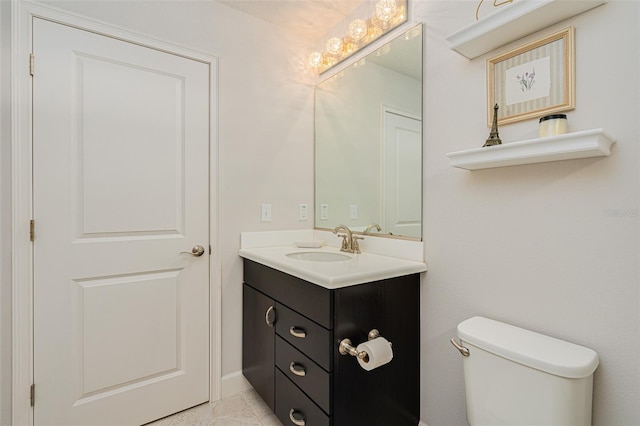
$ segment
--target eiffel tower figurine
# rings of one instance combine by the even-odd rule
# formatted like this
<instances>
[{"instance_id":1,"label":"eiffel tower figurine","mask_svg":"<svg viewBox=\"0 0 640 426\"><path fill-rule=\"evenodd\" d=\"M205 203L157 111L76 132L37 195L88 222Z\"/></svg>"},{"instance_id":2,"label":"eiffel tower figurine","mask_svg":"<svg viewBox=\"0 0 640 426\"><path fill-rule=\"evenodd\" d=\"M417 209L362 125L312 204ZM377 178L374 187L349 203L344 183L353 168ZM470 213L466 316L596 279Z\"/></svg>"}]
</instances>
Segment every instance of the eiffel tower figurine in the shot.
<instances>
[{"instance_id":1,"label":"eiffel tower figurine","mask_svg":"<svg viewBox=\"0 0 640 426\"><path fill-rule=\"evenodd\" d=\"M499 109L497 102L494 107L493 123L489 137L483 146L484 147L492 146L501 144L501 140L498 133L497 115L498 107Z\"/></svg>"}]
</instances>

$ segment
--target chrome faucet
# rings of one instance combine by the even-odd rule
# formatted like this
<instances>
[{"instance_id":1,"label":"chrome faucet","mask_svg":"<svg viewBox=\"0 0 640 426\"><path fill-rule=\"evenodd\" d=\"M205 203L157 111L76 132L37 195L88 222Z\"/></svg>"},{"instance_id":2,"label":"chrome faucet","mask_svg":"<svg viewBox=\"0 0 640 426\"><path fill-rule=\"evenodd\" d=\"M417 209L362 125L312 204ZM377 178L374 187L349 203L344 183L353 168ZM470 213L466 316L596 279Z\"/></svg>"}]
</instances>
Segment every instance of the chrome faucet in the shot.
<instances>
[{"instance_id":1,"label":"chrome faucet","mask_svg":"<svg viewBox=\"0 0 640 426\"><path fill-rule=\"evenodd\" d=\"M357 254L361 253L359 246L358 240L363 240L364 238L352 234L352 231L345 225L339 224L332 232L343 238L340 251L349 253L353 253ZM338 234L341 230L346 232L346 234Z\"/></svg>"},{"instance_id":2,"label":"chrome faucet","mask_svg":"<svg viewBox=\"0 0 640 426\"><path fill-rule=\"evenodd\" d=\"M365 228L364 234L368 234L374 227L379 232L382 230L380 226L381 225L379 225L375 223L370 223L372 224L367 225L366 230Z\"/></svg>"}]
</instances>

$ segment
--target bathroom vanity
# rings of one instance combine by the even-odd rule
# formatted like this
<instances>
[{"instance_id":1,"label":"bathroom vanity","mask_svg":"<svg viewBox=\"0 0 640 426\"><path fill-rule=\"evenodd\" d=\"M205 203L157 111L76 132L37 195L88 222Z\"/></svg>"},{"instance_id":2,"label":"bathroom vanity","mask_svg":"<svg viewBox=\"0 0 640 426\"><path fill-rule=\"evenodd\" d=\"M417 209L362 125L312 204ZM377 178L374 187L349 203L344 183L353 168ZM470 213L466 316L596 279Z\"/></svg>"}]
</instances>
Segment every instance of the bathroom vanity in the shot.
<instances>
[{"instance_id":1,"label":"bathroom vanity","mask_svg":"<svg viewBox=\"0 0 640 426\"><path fill-rule=\"evenodd\" d=\"M419 423L420 337L420 265L427 266L416 262L406 262L415 273L394 272L392 277L354 284L353 278L341 283L339 278L318 284L270 266L268 259L245 252L243 296L243 374L284 425L331 426L363 425L374 426L415 426ZM377 329L381 335L392 343L393 360L368 372L360 366L355 356L339 354L340 341L349 338L354 346L367 341L371 329ZM334 271L358 269L358 265L344 266L350 262L312 262L295 260L302 266L306 262L311 275L325 268ZM369 258L359 254L361 263L383 263L384 256ZM288 264L299 267L293 260Z\"/></svg>"}]
</instances>

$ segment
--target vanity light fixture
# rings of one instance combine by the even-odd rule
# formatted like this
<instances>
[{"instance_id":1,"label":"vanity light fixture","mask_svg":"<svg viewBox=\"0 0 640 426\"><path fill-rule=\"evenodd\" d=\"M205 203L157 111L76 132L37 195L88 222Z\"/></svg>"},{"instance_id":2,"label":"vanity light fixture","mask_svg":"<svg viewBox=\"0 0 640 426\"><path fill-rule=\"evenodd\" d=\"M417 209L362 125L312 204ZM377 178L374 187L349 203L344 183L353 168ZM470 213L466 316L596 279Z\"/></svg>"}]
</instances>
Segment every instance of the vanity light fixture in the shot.
<instances>
[{"instance_id":1,"label":"vanity light fixture","mask_svg":"<svg viewBox=\"0 0 640 426\"><path fill-rule=\"evenodd\" d=\"M388 25L392 18L396 16L398 12L398 8L395 0L380 0L376 5L375 17L379 22L379 26L384 26Z\"/></svg>"},{"instance_id":2,"label":"vanity light fixture","mask_svg":"<svg viewBox=\"0 0 640 426\"><path fill-rule=\"evenodd\" d=\"M332 37L327 41L326 46L326 50L328 53L332 55L336 55L340 54L343 50L343 40L340 38L336 37Z\"/></svg>"},{"instance_id":3,"label":"vanity light fixture","mask_svg":"<svg viewBox=\"0 0 640 426\"><path fill-rule=\"evenodd\" d=\"M307 66L315 70L319 74L324 72L398 26L407 21L407 0L366 0L363 5L345 19L341 29L337 27L321 48L311 53L307 60Z\"/></svg>"},{"instance_id":4,"label":"vanity light fixture","mask_svg":"<svg viewBox=\"0 0 640 426\"><path fill-rule=\"evenodd\" d=\"M319 52L313 52L309 55L308 62L308 66L312 68L318 68L323 62L323 54Z\"/></svg>"},{"instance_id":5,"label":"vanity light fixture","mask_svg":"<svg viewBox=\"0 0 640 426\"><path fill-rule=\"evenodd\" d=\"M353 41L357 43L361 40L367 35L367 31L368 27L365 21L361 19L355 19L349 24L348 29L348 35Z\"/></svg>"}]
</instances>

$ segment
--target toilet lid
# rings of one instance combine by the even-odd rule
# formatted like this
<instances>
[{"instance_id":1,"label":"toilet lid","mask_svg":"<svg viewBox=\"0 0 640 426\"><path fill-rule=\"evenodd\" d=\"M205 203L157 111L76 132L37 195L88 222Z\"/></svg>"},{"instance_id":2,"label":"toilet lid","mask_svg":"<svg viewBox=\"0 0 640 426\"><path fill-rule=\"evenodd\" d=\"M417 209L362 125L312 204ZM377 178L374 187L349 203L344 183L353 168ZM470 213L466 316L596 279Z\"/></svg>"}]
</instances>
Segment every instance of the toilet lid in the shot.
<instances>
[{"instance_id":1,"label":"toilet lid","mask_svg":"<svg viewBox=\"0 0 640 426\"><path fill-rule=\"evenodd\" d=\"M596 352L588 348L548 336L482 317L474 317L460 323L457 328L458 335L461 340L482 349L502 357L548 373L567 378L582 378L591 375L598 366L599 360Z\"/></svg>"}]
</instances>

